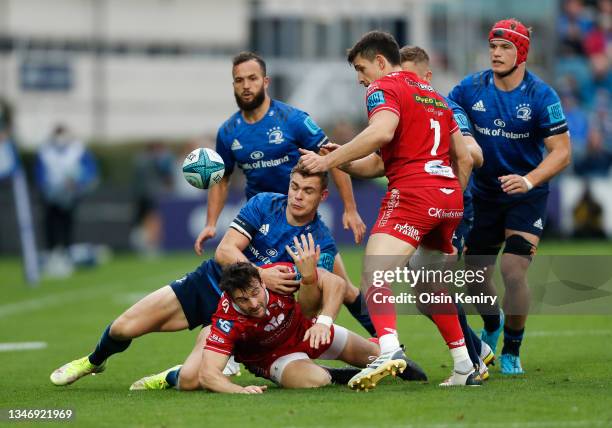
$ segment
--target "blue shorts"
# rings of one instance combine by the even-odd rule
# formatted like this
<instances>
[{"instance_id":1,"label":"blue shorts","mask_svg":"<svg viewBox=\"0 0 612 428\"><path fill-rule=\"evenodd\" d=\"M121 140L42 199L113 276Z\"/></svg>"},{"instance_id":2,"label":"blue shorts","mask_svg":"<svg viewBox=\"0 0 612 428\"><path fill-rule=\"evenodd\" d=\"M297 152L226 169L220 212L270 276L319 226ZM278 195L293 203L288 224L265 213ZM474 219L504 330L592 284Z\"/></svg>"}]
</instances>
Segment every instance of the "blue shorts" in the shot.
<instances>
[{"instance_id":1,"label":"blue shorts","mask_svg":"<svg viewBox=\"0 0 612 428\"><path fill-rule=\"evenodd\" d=\"M505 241L505 230L509 229L529 233L541 237L546 220L548 193L539 192L532 195L508 202L490 201L473 196L474 218L474 223L466 241L467 246L476 248L500 246Z\"/></svg>"},{"instance_id":2,"label":"blue shorts","mask_svg":"<svg viewBox=\"0 0 612 428\"><path fill-rule=\"evenodd\" d=\"M194 271L175 281L170 284L180 303L189 325L190 330L211 324L211 318L217 308L221 293L217 286L218 282L213 268L210 260L204 262Z\"/></svg>"}]
</instances>

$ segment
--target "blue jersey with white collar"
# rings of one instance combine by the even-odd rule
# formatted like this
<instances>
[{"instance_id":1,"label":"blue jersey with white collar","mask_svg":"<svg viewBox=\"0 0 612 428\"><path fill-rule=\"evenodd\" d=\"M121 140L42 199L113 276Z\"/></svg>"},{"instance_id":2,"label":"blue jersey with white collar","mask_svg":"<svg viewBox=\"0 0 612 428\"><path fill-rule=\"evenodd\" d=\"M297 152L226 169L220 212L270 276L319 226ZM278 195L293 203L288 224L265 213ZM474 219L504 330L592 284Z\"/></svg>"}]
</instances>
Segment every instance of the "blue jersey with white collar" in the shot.
<instances>
[{"instance_id":1,"label":"blue jersey with white collar","mask_svg":"<svg viewBox=\"0 0 612 428\"><path fill-rule=\"evenodd\" d=\"M491 69L468 76L450 92L449 98L461 106L466 112L474 128L474 136L482 149L484 157L484 164L482 168L475 170L472 189L473 194L481 198L501 202L515 200L526 197L526 194L518 195L506 195L502 190L498 177L511 174L525 175L537 167L543 158L544 138L567 132L568 128L559 98L555 91L534 74L526 71L523 82L512 91L502 91L495 86ZM544 183L528 193L548 193L548 184Z\"/></svg>"},{"instance_id":2,"label":"blue jersey with white collar","mask_svg":"<svg viewBox=\"0 0 612 428\"><path fill-rule=\"evenodd\" d=\"M216 150L224 160L226 175L231 174L236 165L244 171L247 180L246 194L247 200L260 192L272 192L286 194L288 190L290 170L298 163L300 155L298 147L318 152L321 146L327 142L327 137L307 113L277 100L271 100L270 108L262 119L252 124L246 123L240 111L231 116L219 129L217 135Z\"/></svg>"},{"instance_id":3,"label":"blue jersey with white collar","mask_svg":"<svg viewBox=\"0 0 612 428\"><path fill-rule=\"evenodd\" d=\"M272 193L259 193L249 200L229 226L249 239L249 245L243 252L248 261L258 266L280 262L294 263L292 259L285 249L286 244L295 252L293 237L312 233L315 244L320 246L320 257L317 265L333 273L335 257L338 251L331 233L318 214L312 221L302 226L293 226L288 223L286 215L287 203L287 195ZM213 258L202 263L197 270L200 275L206 275L215 290L221 295L218 285L222 272L222 268Z\"/></svg>"}]
</instances>

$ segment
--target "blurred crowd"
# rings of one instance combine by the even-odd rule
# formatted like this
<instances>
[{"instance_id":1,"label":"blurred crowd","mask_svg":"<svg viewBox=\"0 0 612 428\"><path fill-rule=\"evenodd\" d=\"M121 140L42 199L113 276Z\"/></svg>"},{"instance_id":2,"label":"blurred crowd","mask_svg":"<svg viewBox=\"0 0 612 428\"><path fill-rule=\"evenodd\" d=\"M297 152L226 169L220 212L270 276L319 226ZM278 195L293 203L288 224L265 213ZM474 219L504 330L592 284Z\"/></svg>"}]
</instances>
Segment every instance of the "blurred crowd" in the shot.
<instances>
[{"instance_id":1,"label":"blurred crowd","mask_svg":"<svg viewBox=\"0 0 612 428\"><path fill-rule=\"evenodd\" d=\"M557 24L558 38L560 42L560 50L557 65L555 82L568 120L573 150L573 163L574 173L585 178L609 176L612 163L612 122L610 93L612 86L612 73L610 61L612 57L612 0L587 1L583 0L565 0L562 4L562 10Z\"/></svg>"}]
</instances>

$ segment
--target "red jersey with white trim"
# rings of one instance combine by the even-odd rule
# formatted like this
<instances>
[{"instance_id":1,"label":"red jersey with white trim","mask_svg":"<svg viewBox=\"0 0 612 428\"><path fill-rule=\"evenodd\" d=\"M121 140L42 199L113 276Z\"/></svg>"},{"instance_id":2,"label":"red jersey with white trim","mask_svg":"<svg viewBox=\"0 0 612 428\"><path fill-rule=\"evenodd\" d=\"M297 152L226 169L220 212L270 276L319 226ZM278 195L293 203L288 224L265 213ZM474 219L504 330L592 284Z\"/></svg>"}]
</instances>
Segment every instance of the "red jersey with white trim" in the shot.
<instances>
[{"instance_id":1,"label":"red jersey with white trim","mask_svg":"<svg viewBox=\"0 0 612 428\"><path fill-rule=\"evenodd\" d=\"M451 168L449 152L450 148L450 135L458 130L453 114L443 97L434 90L428 83L421 80L413 72L399 71L389 74L371 84L367 89L366 98L368 118L383 110L391 111L399 117L399 123L392 140L380 149L385 168L385 173L389 181L389 189L417 186L460 188L460 185Z\"/></svg>"},{"instance_id":2,"label":"red jersey with white trim","mask_svg":"<svg viewBox=\"0 0 612 428\"><path fill-rule=\"evenodd\" d=\"M223 292L217 310L212 318L211 332L207 339L204 349L228 355L234 355L237 361L247 364L263 360L273 351L288 344L301 342L307 329L312 326L312 322L303 315L299 306L292 295L281 295L267 290L268 300L266 315L260 319L244 315Z\"/></svg>"}]
</instances>

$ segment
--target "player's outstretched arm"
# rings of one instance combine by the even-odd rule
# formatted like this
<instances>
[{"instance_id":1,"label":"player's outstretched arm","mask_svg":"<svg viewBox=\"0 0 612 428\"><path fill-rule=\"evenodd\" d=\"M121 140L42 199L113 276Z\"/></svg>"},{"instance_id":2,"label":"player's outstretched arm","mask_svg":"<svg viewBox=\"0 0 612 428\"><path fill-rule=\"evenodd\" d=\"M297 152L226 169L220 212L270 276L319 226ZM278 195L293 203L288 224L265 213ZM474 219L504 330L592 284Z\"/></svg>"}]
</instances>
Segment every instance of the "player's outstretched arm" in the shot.
<instances>
[{"instance_id":1,"label":"player's outstretched arm","mask_svg":"<svg viewBox=\"0 0 612 428\"><path fill-rule=\"evenodd\" d=\"M205 241L215 237L216 233L216 226L218 218L225 204L229 189L229 176L224 176L220 182L216 185L211 187L208 193L207 210L207 220L205 226L196 239L194 246L195 253L202 256L202 248Z\"/></svg>"},{"instance_id":2,"label":"player's outstretched arm","mask_svg":"<svg viewBox=\"0 0 612 428\"><path fill-rule=\"evenodd\" d=\"M463 190L467 187L473 164L472 158L465 144L463 136L459 130L456 130L451 136L450 152L451 162L455 175L457 176Z\"/></svg>"},{"instance_id":3,"label":"player's outstretched arm","mask_svg":"<svg viewBox=\"0 0 612 428\"><path fill-rule=\"evenodd\" d=\"M532 188L545 183L558 174L570 164L571 160L571 150L569 132L551 136L544 140L545 147L549 153L536 168L524 176L516 175L510 175L499 177L502 184L502 190L509 194L527 193Z\"/></svg>"},{"instance_id":4,"label":"player's outstretched arm","mask_svg":"<svg viewBox=\"0 0 612 428\"><path fill-rule=\"evenodd\" d=\"M215 392L226 393L235 393L254 394L263 393L267 388L267 386L257 386L253 385L244 387L235 384L230 381L228 377L223 374L223 370L229 359L229 355L223 354L206 349L203 350L201 365L199 372L199 377L202 388Z\"/></svg>"},{"instance_id":5,"label":"player's outstretched arm","mask_svg":"<svg viewBox=\"0 0 612 428\"><path fill-rule=\"evenodd\" d=\"M381 157L376 153L372 153L366 157L340 165L338 168L350 175L354 177L364 179L381 177L385 175L384 164ZM322 147L330 152L342 147L340 145L333 143L328 143Z\"/></svg>"},{"instance_id":6,"label":"player's outstretched arm","mask_svg":"<svg viewBox=\"0 0 612 428\"><path fill-rule=\"evenodd\" d=\"M302 154L300 161L304 164L307 169L313 172L317 172L326 171L330 169L354 160L362 158L374 152L392 140L399 122L399 116L394 113L387 110L381 110L373 115L370 119L369 125L351 141L326 156L319 156L318 154L303 149L299 149Z\"/></svg>"}]
</instances>

